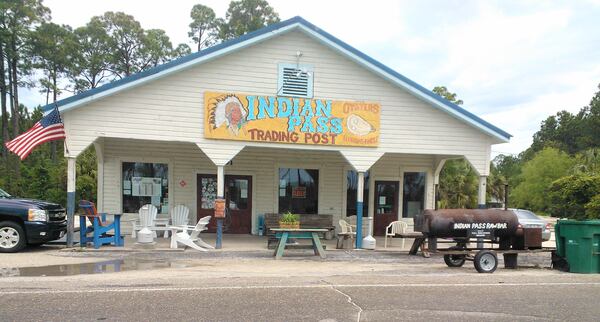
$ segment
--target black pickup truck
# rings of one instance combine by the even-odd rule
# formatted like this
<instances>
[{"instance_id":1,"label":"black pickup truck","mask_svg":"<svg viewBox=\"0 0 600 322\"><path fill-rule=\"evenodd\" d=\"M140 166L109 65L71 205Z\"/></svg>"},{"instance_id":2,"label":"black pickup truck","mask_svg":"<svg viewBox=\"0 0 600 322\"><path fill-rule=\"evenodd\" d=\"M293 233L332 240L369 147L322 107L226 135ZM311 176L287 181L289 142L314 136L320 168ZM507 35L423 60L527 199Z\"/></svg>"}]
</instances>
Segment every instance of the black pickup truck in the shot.
<instances>
[{"instance_id":1,"label":"black pickup truck","mask_svg":"<svg viewBox=\"0 0 600 322\"><path fill-rule=\"evenodd\" d=\"M66 232L66 214L65 210L61 205L37 200L14 198L0 188L0 253L12 252L16 252L24 248L27 244L34 245L39 245L63 237Z\"/></svg>"}]
</instances>

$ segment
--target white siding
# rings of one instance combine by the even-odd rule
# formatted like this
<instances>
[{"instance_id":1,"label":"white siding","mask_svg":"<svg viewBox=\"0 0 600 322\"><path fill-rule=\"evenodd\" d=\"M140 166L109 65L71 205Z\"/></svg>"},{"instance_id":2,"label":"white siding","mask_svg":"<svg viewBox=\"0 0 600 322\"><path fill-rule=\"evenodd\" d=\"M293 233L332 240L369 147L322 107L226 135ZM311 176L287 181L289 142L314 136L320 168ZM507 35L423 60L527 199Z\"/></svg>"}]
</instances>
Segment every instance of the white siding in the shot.
<instances>
[{"instance_id":1,"label":"white siding","mask_svg":"<svg viewBox=\"0 0 600 322\"><path fill-rule=\"evenodd\" d=\"M294 63L296 51L302 51L301 63L314 65L314 94L315 98L379 102L382 107L380 145L376 148L333 147L336 150L343 151L356 168L368 167L374 160L361 159L360 155L389 153L404 154L465 155L479 173L488 173L490 145L495 141L491 137L420 100L410 94L315 41L299 31L293 31L203 64L91 103L67 112L63 115L68 135L68 147L72 154L78 154L98 137L121 138L161 141L174 141L194 143L203 148L210 148L210 154L215 162L224 163L243 146L264 146L294 149L331 150L332 147L240 142L203 139L203 91L225 91L263 95L274 95L277 89L277 63ZM187 144L190 150L194 149L194 144ZM179 145L169 144L173 148Z\"/></svg>"}]
</instances>

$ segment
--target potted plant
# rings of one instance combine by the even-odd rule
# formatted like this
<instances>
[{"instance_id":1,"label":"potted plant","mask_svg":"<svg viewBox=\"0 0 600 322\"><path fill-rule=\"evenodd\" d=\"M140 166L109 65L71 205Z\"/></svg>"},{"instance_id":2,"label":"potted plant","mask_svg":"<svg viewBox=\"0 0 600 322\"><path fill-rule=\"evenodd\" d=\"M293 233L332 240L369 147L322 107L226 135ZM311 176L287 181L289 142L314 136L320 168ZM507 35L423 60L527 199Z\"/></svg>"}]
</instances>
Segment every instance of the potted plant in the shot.
<instances>
[{"instance_id":1,"label":"potted plant","mask_svg":"<svg viewBox=\"0 0 600 322\"><path fill-rule=\"evenodd\" d=\"M279 220L279 224L280 228L293 229L299 229L300 227L300 216L296 214L292 214L292 213L288 211L288 212L282 215Z\"/></svg>"}]
</instances>

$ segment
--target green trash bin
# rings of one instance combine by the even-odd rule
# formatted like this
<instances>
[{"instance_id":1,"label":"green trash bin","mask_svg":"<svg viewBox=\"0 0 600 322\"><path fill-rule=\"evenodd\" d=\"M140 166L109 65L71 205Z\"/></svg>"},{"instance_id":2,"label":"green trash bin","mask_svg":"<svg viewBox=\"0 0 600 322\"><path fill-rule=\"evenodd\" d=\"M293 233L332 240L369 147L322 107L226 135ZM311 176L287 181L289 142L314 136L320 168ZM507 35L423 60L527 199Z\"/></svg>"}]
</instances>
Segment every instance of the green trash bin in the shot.
<instances>
[{"instance_id":1,"label":"green trash bin","mask_svg":"<svg viewBox=\"0 0 600 322\"><path fill-rule=\"evenodd\" d=\"M555 227L555 236L557 249L556 254L566 259L569 265L569 271L573 273L600 273L600 220L583 221L567 220L559 220Z\"/></svg>"}]
</instances>

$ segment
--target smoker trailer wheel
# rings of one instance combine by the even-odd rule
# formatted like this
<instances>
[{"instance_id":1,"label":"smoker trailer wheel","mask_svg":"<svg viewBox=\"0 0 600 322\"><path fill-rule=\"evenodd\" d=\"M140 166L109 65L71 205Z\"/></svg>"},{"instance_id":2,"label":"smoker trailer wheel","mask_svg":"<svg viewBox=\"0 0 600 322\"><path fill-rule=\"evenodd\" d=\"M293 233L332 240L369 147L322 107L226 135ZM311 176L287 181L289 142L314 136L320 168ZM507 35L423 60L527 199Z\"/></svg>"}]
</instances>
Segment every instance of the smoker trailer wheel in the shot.
<instances>
[{"instance_id":1,"label":"smoker trailer wheel","mask_svg":"<svg viewBox=\"0 0 600 322\"><path fill-rule=\"evenodd\" d=\"M444 257L444 261L448 267L462 267L464 264L466 260L466 255L458 254L445 254ZM464 247L457 246L453 246L448 248L450 249L448 250L462 250L463 248Z\"/></svg>"},{"instance_id":2,"label":"smoker trailer wheel","mask_svg":"<svg viewBox=\"0 0 600 322\"><path fill-rule=\"evenodd\" d=\"M480 273L493 273L496 269L498 265L498 261L496 253L492 251L488 250L481 250L475 255L474 260L474 265L476 270Z\"/></svg>"}]
</instances>

